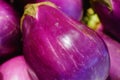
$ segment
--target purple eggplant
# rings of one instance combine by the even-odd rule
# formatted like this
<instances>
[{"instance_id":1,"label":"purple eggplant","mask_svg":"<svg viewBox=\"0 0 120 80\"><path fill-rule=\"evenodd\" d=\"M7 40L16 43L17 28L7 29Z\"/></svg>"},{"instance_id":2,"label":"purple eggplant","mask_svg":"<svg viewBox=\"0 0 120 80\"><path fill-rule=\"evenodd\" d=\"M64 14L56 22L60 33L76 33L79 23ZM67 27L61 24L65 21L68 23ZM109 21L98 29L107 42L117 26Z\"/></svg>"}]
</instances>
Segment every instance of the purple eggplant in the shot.
<instances>
[{"instance_id":1,"label":"purple eggplant","mask_svg":"<svg viewBox=\"0 0 120 80\"><path fill-rule=\"evenodd\" d=\"M109 65L110 67L109 61L109 57L107 49L102 39L92 30L88 28L84 25L73 20L66 15L61 11L53 4L50 2L41 2L43 3L31 4L27 5L23 16L21 19L21 27L23 38L23 50L25 58L28 63L35 72L39 79L40 80L105 80L109 73Z\"/></svg>"},{"instance_id":2,"label":"purple eggplant","mask_svg":"<svg viewBox=\"0 0 120 80\"><path fill-rule=\"evenodd\" d=\"M35 74L30 68L27 64L23 56L19 56L15 57L7 61L1 65L0 70L0 80L38 80L37 76Z\"/></svg>"},{"instance_id":3,"label":"purple eggplant","mask_svg":"<svg viewBox=\"0 0 120 80\"><path fill-rule=\"evenodd\" d=\"M120 42L120 21L119 23L120 19L120 0L91 0L92 5L94 9L98 15L104 27L104 32L108 34L112 37Z\"/></svg>"},{"instance_id":4,"label":"purple eggplant","mask_svg":"<svg viewBox=\"0 0 120 80\"><path fill-rule=\"evenodd\" d=\"M110 56L110 63L111 61L110 65L111 63L109 78L108 76L107 80L120 80L120 67L119 69L120 65L120 43L115 40L111 37L105 33L104 34L104 30L103 32L104 28L100 21L99 22L97 21L98 19L97 15L96 17L92 17L95 19L90 18L87 22L89 23L92 22L92 26L90 25L88 25L89 27L97 32L105 42L106 46L107 45ZM97 14L94 14L94 13L90 15L90 12L86 13L89 14L87 17L95 16ZM100 25L96 25L96 20L99 24Z\"/></svg>"},{"instance_id":5,"label":"purple eggplant","mask_svg":"<svg viewBox=\"0 0 120 80\"><path fill-rule=\"evenodd\" d=\"M119 69L120 65L120 43L112 38L108 35L103 32L103 28L104 28L102 24L99 25L95 27L97 28L95 30L101 37L105 42L105 43L107 46L110 56L110 63L111 67L110 65L110 71L109 76L107 80L120 80L120 67Z\"/></svg>"},{"instance_id":6,"label":"purple eggplant","mask_svg":"<svg viewBox=\"0 0 120 80\"><path fill-rule=\"evenodd\" d=\"M108 36L104 34L101 34L101 36L105 42L108 48L108 50L110 54L111 67L110 68L110 76L111 80L120 80L120 43L112 39Z\"/></svg>"},{"instance_id":7,"label":"purple eggplant","mask_svg":"<svg viewBox=\"0 0 120 80\"><path fill-rule=\"evenodd\" d=\"M120 80L120 67L119 69L120 65L120 43L110 37L103 32L103 26L101 25L97 27L96 31L102 38L105 42L108 48L108 49L110 56L110 63L111 61L110 65L111 63L110 70L109 79L106 80Z\"/></svg>"},{"instance_id":8,"label":"purple eggplant","mask_svg":"<svg viewBox=\"0 0 120 80\"><path fill-rule=\"evenodd\" d=\"M20 25L19 20L20 18L19 17L12 7L10 5L3 1L0 1L0 58L7 56L9 56L16 52L18 49L20 41L20 30L19 23Z\"/></svg>"}]
</instances>

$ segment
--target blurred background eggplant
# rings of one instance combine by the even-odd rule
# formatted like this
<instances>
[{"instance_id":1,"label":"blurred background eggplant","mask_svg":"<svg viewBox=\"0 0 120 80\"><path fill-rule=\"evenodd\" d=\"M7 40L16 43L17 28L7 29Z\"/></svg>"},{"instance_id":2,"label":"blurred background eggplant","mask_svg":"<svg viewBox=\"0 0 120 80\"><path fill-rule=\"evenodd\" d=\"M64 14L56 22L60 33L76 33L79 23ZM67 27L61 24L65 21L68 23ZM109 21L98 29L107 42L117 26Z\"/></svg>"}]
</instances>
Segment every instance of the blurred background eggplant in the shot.
<instances>
[{"instance_id":1,"label":"blurred background eggplant","mask_svg":"<svg viewBox=\"0 0 120 80\"><path fill-rule=\"evenodd\" d=\"M21 55L22 56L17 56L13 58L12 58L4 63L0 66L0 80L38 80L38 79L35 74L30 68L27 64L23 56Z\"/></svg>"},{"instance_id":2,"label":"blurred background eggplant","mask_svg":"<svg viewBox=\"0 0 120 80\"><path fill-rule=\"evenodd\" d=\"M106 33L110 36L114 38L115 39L120 42L120 0L90 0L94 9L98 15L103 25L104 31Z\"/></svg>"},{"instance_id":3,"label":"blurred background eggplant","mask_svg":"<svg viewBox=\"0 0 120 80\"><path fill-rule=\"evenodd\" d=\"M110 66L109 61L109 57L108 52L106 46L101 38L93 31L81 23L76 22L70 18L57 8L53 3L49 2L42 2L42 3L27 5L22 18L21 19L21 28L23 36L23 49L25 57L25 58L31 67L39 78L39 80L105 80L107 77L109 73L109 68Z\"/></svg>"},{"instance_id":4,"label":"blurred background eggplant","mask_svg":"<svg viewBox=\"0 0 120 80\"><path fill-rule=\"evenodd\" d=\"M19 46L20 42L20 24L19 20L20 22L20 17L18 16L16 12L10 5L3 1L0 1L0 62L4 59L2 58L13 56L11 55L15 55L13 54L21 48L19 48L20 44Z\"/></svg>"},{"instance_id":5,"label":"blurred background eggplant","mask_svg":"<svg viewBox=\"0 0 120 80\"><path fill-rule=\"evenodd\" d=\"M39 2L48 1L55 3L59 8L61 10L64 12L70 17L78 21L81 20L83 12L83 7L82 3L83 5L83 0L7 0L7 2L12 3L17 10L18 11L22 14L19 15L22 15L23 14L24 6L27 4Z\"/></svg>"}]
</instances>

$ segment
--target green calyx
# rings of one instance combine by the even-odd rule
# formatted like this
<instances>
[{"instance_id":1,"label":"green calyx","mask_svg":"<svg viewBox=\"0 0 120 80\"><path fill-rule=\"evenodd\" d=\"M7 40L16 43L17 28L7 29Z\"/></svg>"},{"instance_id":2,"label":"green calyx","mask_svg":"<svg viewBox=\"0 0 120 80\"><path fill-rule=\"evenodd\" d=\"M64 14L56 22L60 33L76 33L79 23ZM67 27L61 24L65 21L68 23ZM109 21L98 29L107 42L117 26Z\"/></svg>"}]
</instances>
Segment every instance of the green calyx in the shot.
<instances>
[{"instance_id":1,"label":"green calyx","mask_svg":"<svg viewBox=\"0 0 120 80\"><path fill-rule=\"evenodd\" d=\"M96 2L98 2L106 6L107 6L107 7L111 12L112 10L112 5L111 0L91 0L91 3Z\"/></svg>"},{"instance_id":2,"label":"green calyx","mask_svg":"<svg viewBox=\"0 0 120 80\"><path fill-rule=\"evenodd\" d=\"M35 18L37 18L37 14L38 10L37 12L39 6L46 5L46 6L50 6L56 8L58 7L53 3L48 1L44 1L46 2L42 2L33 4L27 4L25 7L24 13L21 19L20 27L22 31L22 23L25 17L25 15L27 15L31 16Z\"/></svg>"},{"instance_id":3,"label":"green calyx","mask_svg":"<svg viewBox=\"0 0 120 80\"><path fill-rule=\"evenodd\" d=\"M39 6L46 5L46 6L50 6L56 8L55 4L51 3L53 2L45 1L47 2L42 2L34 4L29 4L25 6L24 16L25 14L26 16L26 14L31 16L35 18L36 18L36 14Z\"/></svg>"},{"instance_id":4,"label":"green calyx","mask_svg":"<svg viewBox=\"0 0 120 80\"><path fill-rule=\"evenodd\" d=\"M97 29L99 26L101 22L100 21L98 16L94 11L92 8L88 8L85 16L82 21L90 28L94 30L98 30Z\"/></svg>"}]
</instances>

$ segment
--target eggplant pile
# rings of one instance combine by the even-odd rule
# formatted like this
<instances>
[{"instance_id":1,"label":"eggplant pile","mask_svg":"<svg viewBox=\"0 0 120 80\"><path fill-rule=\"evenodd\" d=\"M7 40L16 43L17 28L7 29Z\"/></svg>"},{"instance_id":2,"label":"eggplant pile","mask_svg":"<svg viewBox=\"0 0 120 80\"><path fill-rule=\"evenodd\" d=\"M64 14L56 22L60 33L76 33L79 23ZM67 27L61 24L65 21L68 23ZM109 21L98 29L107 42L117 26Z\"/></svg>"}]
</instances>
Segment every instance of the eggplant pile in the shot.
<instances>
[{"instance_id":1,"label":"eggplant pile","mask_svg":"<svg viewBox=\"0 0 120 80\"><path fill-rule=\"evenodd\" d=\"M120 65L120 45L119 40L120 36L119 27L119 7L120 1L114 0L56 0L0 0L0 80L120 80L120 71L119 67ZM98 16L101 22L102 26L96 26L95 30L90 29L89 25L83 22L85 18L89 22L93 21L85 17L86 13L90 18L92 16L87 14L87 9L92 7ZM97 22L96 19L93 20ZM114 20L113 22L112 24L112 20Z\"/></svg>"}]
</instances>

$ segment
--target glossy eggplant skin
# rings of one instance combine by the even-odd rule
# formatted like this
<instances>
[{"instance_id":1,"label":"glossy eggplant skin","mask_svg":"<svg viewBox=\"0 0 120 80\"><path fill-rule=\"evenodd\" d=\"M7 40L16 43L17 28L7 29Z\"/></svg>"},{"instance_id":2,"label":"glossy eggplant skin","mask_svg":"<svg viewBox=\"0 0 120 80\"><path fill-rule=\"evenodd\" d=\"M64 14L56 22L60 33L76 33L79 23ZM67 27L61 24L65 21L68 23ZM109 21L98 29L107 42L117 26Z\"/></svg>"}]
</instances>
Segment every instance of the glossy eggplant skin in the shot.
<instances>
[{"instance_id":1,"label":"glossy eggplant skin","mask_svg":"<svg viewBox=\"0 0 120 80\"><path fill-rule=\"evenodd\" d=\"M39 80L105 80L109 73L109 65L110 67L109 60L109 55L106 47L102 39L93 31L81 23L76 22L70 18L62 12L54 5L55 6L51 5L53 3L47 2L47 4L43 2L44 3L33 4L26 6L26 9L23 16L21 20L21 28L23 36L23 50L25 57L25 58L36 74L39 78Z\"/></svg>"},{"instance_id":2,"label":"glossy eggplant skin","mask_svg":"<svg viewBox=\"0 0 120 80\"><path fill-rule=\"evenodd\" d=\"M115 39L120 42L120 14L119 16L120 12L120 0L91 0L92 5L94 9L98 15L104 27L104 32L106 33Z\"/></svg>"},{"instance_id":3,"label":"glossy eggplant skin","mask_svg":"<svg viewBox=\"0 0 120 80\"><path fill-rule=\"evenodd\" d=\"M6 56L10 56L14 54L18 49L20 41L20 25L19 21L20 17L18 16L16 12L10 5L3 1L0 1L0 58L2 58Z\"/></svg>"}]
</instances>

